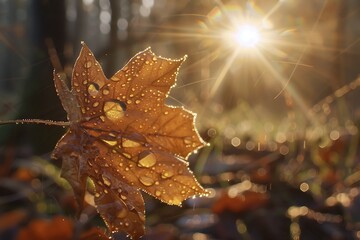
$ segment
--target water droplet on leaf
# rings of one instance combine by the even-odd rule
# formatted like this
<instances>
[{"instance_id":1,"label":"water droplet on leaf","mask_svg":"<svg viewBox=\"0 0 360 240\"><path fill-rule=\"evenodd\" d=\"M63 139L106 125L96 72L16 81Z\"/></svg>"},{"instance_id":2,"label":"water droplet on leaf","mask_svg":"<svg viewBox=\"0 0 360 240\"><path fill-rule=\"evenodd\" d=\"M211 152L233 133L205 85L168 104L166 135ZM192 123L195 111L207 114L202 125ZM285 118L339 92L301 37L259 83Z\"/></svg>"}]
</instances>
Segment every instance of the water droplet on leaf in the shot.
<instances>
[{"instance_id":1,"label":"water droplet on leaf","mask_svg":"<svg viewBox=\"0 0 360 240\"><path fill-rule=\"evenodd\" d=\"M152 186L154 184L154 180L150 177L144 176L140 176L139 179L142 184L146 186Z\"/></svg>"},{"instance_id":2,"label":"water droplet on leaf","mask_svg":"<svg viewBox=\"0 0 360 240\"><path fill-rule=\"evenodd\" d=\"M111 186L111 182L110 179L105 176L102 176L103 181L106 186Z\"/></svg>"},{"instance_id":3,"label":"water droplet on leaf","mask_svg":"<svg viewBox=\"0 0 360 240\"><path fill-rule=\"evenodd\" d=\"M156 157L152 152L148 151L143 151L138 155L139 161L138 159L138 164L140 167L144 167L148 168L154 166L156 163L157 162Z\"/></svg>"},{"instance_id":4,"label":"water droplet on leaf","mask_svg":"<svg viewBox=\"0 0 360 240\"><path fill-rule=\"evenodd\" d=\"M111 146L115 146L117 143L117 141L113 140L108 140L102 139L102 141Z\"/></svg>"},{"instance_id":5,"label":"water droplet on leaf","mask_svg":"<svg viewBox=\"0 0 360 240\"><path fill-rule=\"evenodd\" d=\"M119 81L120 79L120 78L116 76L112 76L110 79L113 81Z\"/></svg>"},{"instance_id":6,"label":"water droplet on leaf","mask_svg":"<svg viewBox=\"0 0 360 240\"><path fill-rule=\"evenodd\" d=\"M164 170L162 173L161 177L164 179L172 177L174 175L174 171L171 169L166 169L168 170Z\"/></svg>"},{"instance_id":7,"label":"water droplet on leaf","mask_svg":"<svg viewBox=\"0 0 360 240\"><path fill-rule=\"evenodd\" d=\"M109 101L105 102L103 110L104 110L106 117L113 121L117 120L123 117L126 110L126 104L123 102L116 100L111 100L113 101Z\"/></svg>"},{"instance_id":8,"label":"water droplet on leaf","mask_svg":"<svg viewBox=\"0 0 360 240\"><path fill-rule=\"evenodd\" d=\"M104 89L103 91L103 95L107 95L111 92L107 89Z\"/></svg>"},{"instance_id":9,"label":"water droplet on leaf","mask_svg":"<svg viewBox=\"0 0 360 240\"><path fill-rule=\"evenodd\" d=\"M92 62L91 61L87 61L86 63L85 61L84 67L86 68L90 68L92 66Z\"/></svg>"},{"instance_id":10,"label":"water droplet on leaf","mask_svg":"<svg viewBox=\"0 0 360 240\"><path fill-rule=\"evenodd\" d=\"M92 96L94 97L98 94L99 90L99 85L96 83L93 83L89 84L88 89L88 93Z\"/></svg>"},{"instance_id":11,"label":"water droplet on leaf","mask_svg":"<svg viewBox=\"0 0 360 240\"><path fill-rule=\"evenodd\" d=\"M122 138L122 147L126 148L137 147L141 145L140 143L126 138Z\"/></svg>"},{"instance_id":12,"label":"water droplet on leaf","mask_svg":"<svg viewBox=\"0 0 360 240\"><path fill-rule=\"evenodd\" d=\"M184 139L184 143L187 144L187 145L192 143L192 139L189 137L185 137Z\"/></svg>"}]
</instances>

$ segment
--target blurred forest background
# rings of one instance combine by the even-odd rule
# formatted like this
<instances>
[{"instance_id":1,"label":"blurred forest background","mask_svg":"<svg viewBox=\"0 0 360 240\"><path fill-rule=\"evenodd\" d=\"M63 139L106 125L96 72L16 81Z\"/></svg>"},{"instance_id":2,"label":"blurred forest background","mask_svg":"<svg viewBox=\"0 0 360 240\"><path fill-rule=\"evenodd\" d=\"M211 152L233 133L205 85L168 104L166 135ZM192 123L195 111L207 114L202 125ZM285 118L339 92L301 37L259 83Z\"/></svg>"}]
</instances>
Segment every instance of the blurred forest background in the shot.
<instances>
[{"instance_id":1,"label":"blurred forest background","mask_svg":"<svg viewBox=\"0 0 360 240\"><path fill-rule=\"evenodd\" d=\"M222 239L337 239L360 239L360 157L359 153L360 99L360 0L233 0L166 1L161 0L0 0L0 120L31 118L58 120L67 120L54 89L49 51L55 51L69 78L83 40L92 49L108 77L123 66L133 55L149 46L158 55L171 58L179 58L187 54L188 58L181 68L177 84L171 92L167 103L184 107L197 113L196 124L202 136L210 145L190 157L191 167L201 184L210 190L210 197L187 200L182 208L165 205L145 194L147 239L190 239L199 240ZM104 224L91 205L77 221L73 194L66 181L59 177L59 162L50 159L51 150L65 131L62 127L39 125L0 126L0 239L103 239L108 234ZM237 27L245 23L256 25L260 34L259 44L250 47L238 46L234 37ZM125 239L124 235L116 234L113 239Z\"/></svg>"}]
</instances>

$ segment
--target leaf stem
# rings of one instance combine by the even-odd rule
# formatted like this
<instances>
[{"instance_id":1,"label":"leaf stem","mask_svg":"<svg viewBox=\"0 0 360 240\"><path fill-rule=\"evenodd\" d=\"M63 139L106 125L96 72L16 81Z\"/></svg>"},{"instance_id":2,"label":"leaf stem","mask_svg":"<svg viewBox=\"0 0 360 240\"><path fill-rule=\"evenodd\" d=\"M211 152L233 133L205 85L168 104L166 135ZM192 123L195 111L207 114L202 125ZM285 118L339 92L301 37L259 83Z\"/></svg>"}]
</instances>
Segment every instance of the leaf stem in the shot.
<instances>
[{"instance_id":1,"label":"leaf stem","mask_svg":"<svg viewBox=\"0 0 360 240\"><path fill-rule=\"evenodd\" d=\"M70 122L58 121L47 120L37 119L20 119L16 120L7 120L1 121L0 119L0 125L15 124L39 124L52 125L65 127L70 125Z\"/></svg>"}]
</instances>

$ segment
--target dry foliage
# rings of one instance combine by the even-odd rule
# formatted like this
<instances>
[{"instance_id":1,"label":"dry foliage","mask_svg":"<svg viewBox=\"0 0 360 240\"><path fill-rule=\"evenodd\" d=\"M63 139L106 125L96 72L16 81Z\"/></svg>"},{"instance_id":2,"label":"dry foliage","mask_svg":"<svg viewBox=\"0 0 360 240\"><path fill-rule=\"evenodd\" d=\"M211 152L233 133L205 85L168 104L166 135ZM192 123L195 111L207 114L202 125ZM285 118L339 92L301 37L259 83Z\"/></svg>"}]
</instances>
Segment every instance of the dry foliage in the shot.
<instances>
[{"instance_id":1,"label":"dry foliage","mask_svg":"<svg viewBox=\"0 0 360 240\"><path fill-rule=\"evenodd\" d=\"M82 209L87 180L88 176L95 185L95 203L98 211L112 232L122 231L126 232L133 238L137 239L144 234L145 210L141 190L168 204L180 206L182 201L194 195L202 195L207 192L200 186L189 169L187 159L189 154L204 145L194 126L194 114L180 107L174 107L165 105L164 101L170 89L175 83L178 70L184 59L172 60L156 56L148 48L134 56L126 65L109 79L105 77L101 67L88 47L83 42L83 47L73 69L71 91L67 86L62 75L55 71L54 76L55 86L64 108L67 112L70 126L67 132L58 143L53 153L54 159L62 159L62 175L72 186L78 204Z\"/></svg>"}]
</instances>

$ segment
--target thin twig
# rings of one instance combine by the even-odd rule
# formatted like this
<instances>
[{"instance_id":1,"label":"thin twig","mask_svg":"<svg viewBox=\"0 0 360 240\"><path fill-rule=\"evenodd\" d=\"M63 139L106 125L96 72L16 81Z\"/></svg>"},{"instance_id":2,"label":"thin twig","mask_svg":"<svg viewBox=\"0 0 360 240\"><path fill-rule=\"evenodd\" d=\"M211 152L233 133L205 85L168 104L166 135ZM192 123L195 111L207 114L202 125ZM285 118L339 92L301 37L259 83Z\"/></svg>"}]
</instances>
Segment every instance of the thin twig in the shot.
<instances>
[{"instance_id":1,"label":"thin twig","mask_svg":"<svg viewBox=\"0 0 360 240\"><path fill-rule=\"evenodd\" d=\"M37 119L20 119L16 120L7 120L1 121L0 119L0 125L15 124L39 124L52 125L65 127L70 125L70 122L58 121L47 120Z\"/></svg>"}]
</instances>

